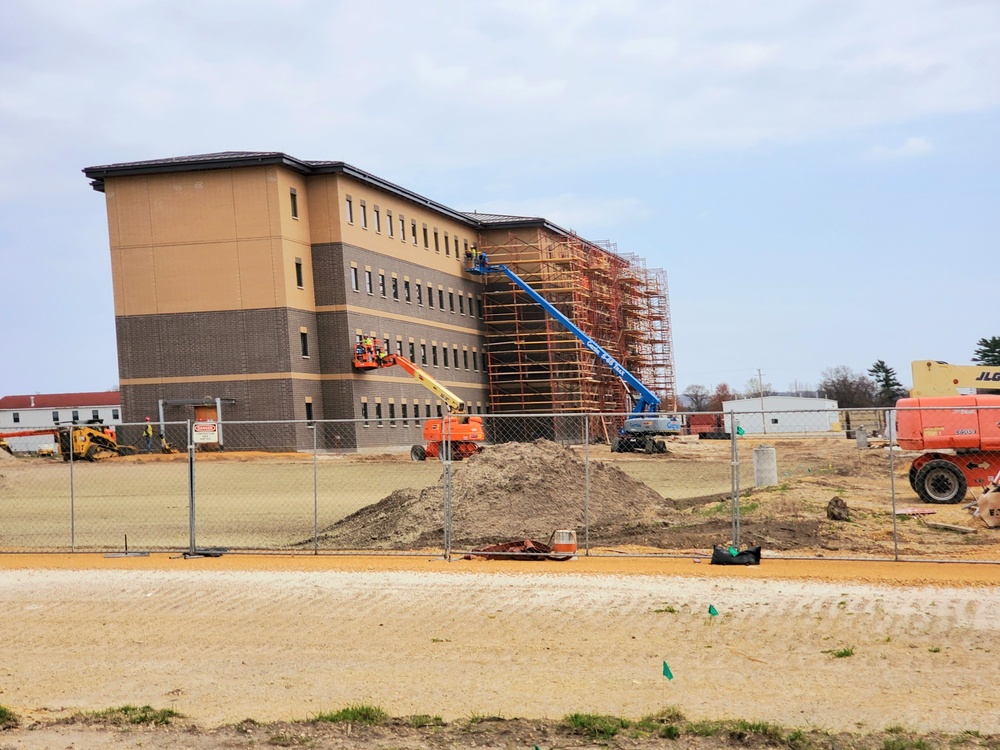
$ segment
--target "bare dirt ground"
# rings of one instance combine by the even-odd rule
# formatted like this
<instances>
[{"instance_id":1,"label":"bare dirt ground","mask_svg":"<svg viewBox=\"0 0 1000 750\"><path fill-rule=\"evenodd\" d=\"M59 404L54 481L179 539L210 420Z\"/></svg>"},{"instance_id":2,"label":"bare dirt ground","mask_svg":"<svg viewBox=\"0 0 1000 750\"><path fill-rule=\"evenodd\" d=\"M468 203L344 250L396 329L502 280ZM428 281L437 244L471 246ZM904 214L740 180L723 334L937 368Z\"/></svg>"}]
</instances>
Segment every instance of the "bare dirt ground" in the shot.
<instances>
[{"instance_id":1,"label":"bare dirt ground","mask_svg":"<svg viewBox=\"0 0 1000 750\"><path fill-rule=\"evenodd\" d=\"M706 721L741 720L779 724L790 747L873 747L918 737L932 748L957 744L995 748L1000 725L995 684L1000 607L996 565L766 560L758 567L713 566L690 558L581 558L561 563L400 557L238 556L186 559L168 555L108 558L98 555L0 556L0 704L20 715L20 726L0 732L0 748L202 748L300 745L314 747L558 747L593 745L594 739L571 733L562 720L575 712L638 719L671 707L685 748L774 744L774 738L737 728L702 737ZM116 727L71 716L127 704L169 708L184 715L168 727ZM398 720L377 728L311 723L315 715L357 704L379 707ZM677 742L631 729L609 741L620 747L678 747ZM417 727L412 715L440 716L440 726ZM674 679L662 676L666 661Z\"/></svg>"}]
</instances>

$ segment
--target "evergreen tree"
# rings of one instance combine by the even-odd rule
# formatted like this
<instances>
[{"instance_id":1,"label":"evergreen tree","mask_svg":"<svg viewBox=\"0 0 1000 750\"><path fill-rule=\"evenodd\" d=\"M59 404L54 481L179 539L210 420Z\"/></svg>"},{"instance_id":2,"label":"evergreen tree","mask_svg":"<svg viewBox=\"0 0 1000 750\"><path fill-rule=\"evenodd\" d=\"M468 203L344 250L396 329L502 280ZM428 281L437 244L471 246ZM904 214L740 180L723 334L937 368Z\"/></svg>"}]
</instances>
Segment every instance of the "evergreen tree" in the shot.
<instances>
[{"instance_id":1,"label":"evergreen tree","mask_svg":"<svg viewBox=\"0 0 1000 750\"><path fill-rule=\"evenodd\" d=\"M908 395L907 392L899 381L893 368L887 366L883 360L877 360L867 372L874 379L877 390L876 397L878 406L893 406L897 400Z\"/></svg>"},{"instance_id":2,"label":"evergreen tree","mask_svg":"<svg viewBox=\"0 0 1000 750\"><path fill-rule=\"evenodd\" d=\"M1000 366L1000 336L994 336L988 339L984 337L978 341L974 356L971 361L975 363L990 366Z\"/></svg>"}]
</instances>

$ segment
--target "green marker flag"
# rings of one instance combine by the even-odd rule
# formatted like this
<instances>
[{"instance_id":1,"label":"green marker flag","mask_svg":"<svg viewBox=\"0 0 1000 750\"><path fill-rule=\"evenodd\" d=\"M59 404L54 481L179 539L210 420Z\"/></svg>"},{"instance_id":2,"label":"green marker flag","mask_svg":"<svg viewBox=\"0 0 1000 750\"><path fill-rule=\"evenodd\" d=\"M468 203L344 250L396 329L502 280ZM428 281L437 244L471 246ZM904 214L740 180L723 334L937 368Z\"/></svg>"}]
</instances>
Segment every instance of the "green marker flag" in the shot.
<instances>
[{"instance_id":1,"label":"green marker flag","mask_svg":"<svg viewBox=\"0 0 1000 750\"><path fill-rule=\"evenodd\" d=\"M745 432L743 428L739 426L737 426L736 433L738 436L742 436L746 433Z\"/></svg>"},{"instance_id":2,"label":"green marker flag","mask_svg":"<svg viewBox=\"0 0 1000 750\"><path fill-rule=\"evenodd\" d=\"M673 675L669 667L665 661L663 661L663 676L669 680L673 680Z\"/></svg>"},{"instance_id":3,"label":"green marker flag","mask_svg":"<svg viewBox=\"0 0 1000 750\"><path fill-rule=\"evenodd\" d=\"M710 604L708 608L708 612L710 616L714 617L718 615L718 612L714 605Z\"/></svg>"}]
</instances>

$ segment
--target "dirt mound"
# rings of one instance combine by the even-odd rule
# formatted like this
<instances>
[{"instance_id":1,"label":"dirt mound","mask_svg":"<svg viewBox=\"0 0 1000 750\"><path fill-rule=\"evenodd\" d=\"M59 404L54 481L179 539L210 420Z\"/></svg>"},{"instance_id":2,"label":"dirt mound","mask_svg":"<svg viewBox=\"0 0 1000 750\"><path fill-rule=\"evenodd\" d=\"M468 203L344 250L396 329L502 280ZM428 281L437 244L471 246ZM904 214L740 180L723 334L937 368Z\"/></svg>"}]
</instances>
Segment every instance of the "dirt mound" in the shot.
<instances>
[{"instance_id":1,"label":"dirt mound","mask_svg":"<svg viewBox=\"0 0 1000 750\"><path fill-rule=\"evenodd\" d=\"M592 460L589 465L589 496L587 464L571 448L540 439L532 443L510 443L493 446L463 463L452 464L451 487L452 542L457 545L482 545L505 540L531 538L546 541L556 528L582 529L587 516L593 529L652 524L674 503L612 465ZM377 503L363 508L322 531L320 540L337 545L400 549L440 545L443 537L440 483L420 490L400 489Z\"/></svg>"}]
</instances>

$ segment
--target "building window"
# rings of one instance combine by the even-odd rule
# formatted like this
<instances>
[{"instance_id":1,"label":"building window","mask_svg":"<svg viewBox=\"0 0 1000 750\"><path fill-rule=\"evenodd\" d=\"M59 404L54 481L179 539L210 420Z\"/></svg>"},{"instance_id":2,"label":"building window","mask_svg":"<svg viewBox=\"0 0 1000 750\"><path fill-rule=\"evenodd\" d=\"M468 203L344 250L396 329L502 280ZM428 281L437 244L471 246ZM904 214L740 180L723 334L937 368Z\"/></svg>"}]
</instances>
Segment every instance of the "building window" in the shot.
<instances>
[{"instance_id":1,"label":"building window","mask_svg":"<svg viewBox=\"0 0 1000 750\"><path fill-rule=\"evenodd\" d=\"M463 243L463 251L466 257L467 256L468 256L470 252L469 244L468 240L464 240ZM456 241L457 243L457 239L456 237Z\"/></svg>"},{"instance_id":2,"label":"building window","mask_svg":"<svg viewBox=\"0 0 1000 750\"><path fill-rule=\"evenodd\" d=\"M394 276L391 280L392 294L393 299L397 301L399 300L399 293L398 278Z\"/></svg>"},{"instance_id":3,"label":"building window","mask_svg":"<svg viewBox=\"0 0 1000 750\"><path fill-rule=\"evenodd\" d=\"M380 211L378 206L374 206L373 209L374 226L376 233L381 233L381 222Z\"/></svg>"},{"instance_id":4,"label":"building window","mask_svg":"<svg viewBox=\"0 0 1000 750\"><path fill-rule=\"evenodd\" d=\"M396 427L395 403L391 401L388 405L390 427Z\"/></svg>"},{"instance_id":5,"label":"building window","mask_svg":"<svg viewBox=\"0 0 1000 750\"><path fill-rule=\"evenodd\" d=\"M455 313L455 307L454 292L449 291L448 295L449 299L449 308L451 313Z\"/></svg>"},{"instance_id":6,"label":"building window","mask_svg":"<svg viewBox=\"0 0 1000 750\"><path fill-rule=\"evenodd\" d=\"M415 288L416 292L416 301L418 305L423 305L423 301L422 284L417 283Z\"/></svg>"},{"instance_id":7,"label":"building window","mask_svg":"<svg viewBox=\"0 0 1000 750\"><path fill-rule=\"evenodd\" d=\"M405 220L402 214L399 217L399 230L401 241L406 242Z\"/></svg>"},{"instance_id":8,"label":"building window","mask_svg":"<svg viewBox=\"0 0 1000 750\"><path fill-rule=\"evenodd\" d=\"M454 344L453 349L453 356L454 368L457 369L459 368L459 355L458 346Z\"/></svg>"},{"instance_id":9,"label":"building window","mask_svg":"<svg viewBox=\"0 0 1000 750\"><path fill-rule=\"evenodd\" d=\"M309 358L308 336L307 331L301 330L300 333L300 339L301 353L303 358Z\"/></svg>"},{"instance_id":10,"label":"building window","mask_svg":"<svg viewBox=\"0 0 1000 750\"><path fill-rule=\"evenodd\" d=\"M376 402L375 407L375 416L377 427L382 427L383 425L382 405L381 402Z\"/></svg>"},{"instance_id":11,"label":"building window","mask_svg":"<svg viewBox=\"0 0 1000 750\"><path fill-rule=\"evenodd\" d=\"M483 302L481 297L477 297L477 304L479 315L478 314L479 319L483 320L485 319Z\"/></svg>"},{"instance_id":12,"label":"building window","mask_svg":"<svg viewBox=\"0 0 1000 750\"><path fill-rule=\"evenodd\" d=\"M358 267L351 267L351 286L353 291L358 292L359 290Z\"/></svg>"},{"instance_id":13,"label":"building window","mask_svg":"<svg viewBox=\"0 0 1000 750\"><path fill-rule=\"evenodd\" d=\"M464 304L464 298L460 293L458 298L459 308L459 313L464 316L465 315Z\"/></svg>"},{"instance_id":14,"label":"building window","mask_svg":"<svg viewBox=\"0 0 1000 750\"><path fill-rule=\"evenodd\" d=\"M425 414L426 418L430 418L431 416L431 407L429 403L429 402L425 404Z\"/></svg>"},{"instance_id":15,"label":"building window","mask_svg":"<svg viewBox=\"0 0 1000 750\"><path fill-rule=\"evenodd\" d=\"M361 225L363 229L368 229L367 209L365 201L360 201L361 215Z\"/></svg>"},{"instance_id":16,"label":"building window","mask_svg":"<svg viewBox=\"0 0 1000 750\"><path fill-rule=\"evenodd\" d=\"M434 308L434 297L432 285L428 285L427 289L428 305L429 308Z\"/></svg>"},{"instance_id":17,"label":"building window","mask_svg":"<svg viewBox=\"0 0 1000 750\"><path fill-rule=\"evenodd\" d=\"M369 269L365 271L366 285L366 291L368 295L373 295L372 277L372 273Z\"/></svg>"},{"instance_id":18,"label":"building window","mask_svg":"<svg viewBox=\"0 0 1000 750\"><path fill-rule=\"evenodd\" d=\"M303 266L301 258L295 258L295 270L297 286L298 288L302 289L304 285L303 278Z\"/></svg>"},{"instance_id":19,"label":"building window","mask_svg":"<svg viewBox=\"0 0 1000 750\"><path fill-rule=\"evenodd\" d=\"M438 349L437 345L432 344L432 365L436 367L438 366Z\"/></svg>"},{"instance_id":20,"label":"building window","mask_svg":"<svg viewBox=\"0 0 1000 750\"><path fill-rule=\"evenodd\" d=\"M450 368L449 361L449 350L447 344L442 344L443 368Z\"/></svg>"},{"instance_id":21,"label":"building window","mask_svg":"<svg viewBox=\"0 0 1000 750\"><path fill-rule=\"evenodd\" d=\"M417 245L417 228L415 220L411 220L411 227L412 241L415 246Z\"/></svg>"},{"instance_id":22,"label":"building window","mask_svg":"<svg viewBox=\"0 0 1000 750\"><path fill-rule=\"evenodd\" d=\"M297 192L295 188L290 188L290 197L291 215L293 219L298 219L298 211Z\"/></svg>"},{"instance_id":23,"label":"building window","mask_svg":"<svg viewBox=\"0 0 1000 750\"><path fill-rule=\"evenodd\" d=\"M474 349L472 353L473 370L477 372L479 368L478 365L478 352Z\"/></svg>"},{"instance_id":24,"label":"building window","mask_svg":"<svg viewBox=\"0 0 1000 750\"><path fill-rule=\"evenodd\" d=\"M78 410L73 410L71 413L71 418L73 423L77 423L79 420L79 414Z\"/></svg>"},{"instance_id":25,"label":"building window","mask_svg":"<svg viewBox=\"0 0 1000 750\"><path fill-rule=\"evenodd\" d=\"M403 427L408 427L408 405L405 403L401 403L401 416Z\"/></svg>"},{"instance_id":26,"label":"building window","mask_svg":"<svg viewBox=\"0 0 1000 750\"><path fill-rule=\"evenodd\" d=\"M411 288L409 280L404 280L404 299L406 303L411 303Z\"/></svg>"},{"instance_id":27,"label":"building window","mask_svg":"<svg viewBox=\"0 0 1000 750\"><path fill-rule=\"evenodd\" d=\"M442 418L443 416L442 409L442 405L438 402L436 405L437 418Z\"/></svg>"},{"instance_id":28,"label":"building window","mask_svg":"<svg viewBox=\"0 0 1000 750\"><path fill-rule=\"evenodd\" d=\"M99 410L95 409L93 410L92 411L92 419L96 420L100 419Z\"/></svg>"},{"instance_id":29,"label":"building window","mask_svg":"<svg viewBox=\"0 0 1000 750\"><path fill-rule=\"evenodd\" d=\"M114 420L118 420L119 418L119 410L117 409L112 409L112 419Z\"/></svg>"},{"instance_id":30,"label":"building window","mask_svg":"<svg viewBox=\"0 0 1000 750\"><path fill-rule=\"evenodd\" d=\"M18 424L20 421L20 416L18 412L13 412L12 415L12 419L14 424Z\"/></svg>"},{"instance_id":31,"label":"building window","mask_svg":"<svg viewBox=\"0 0 1000 750\"><path fill-rule=\"evenodd\" d=\"M433 233L435 249L436 253L440 253L440 249L439 236L437 229L435 228ZM426 235L426 228L425 230L424 229Z\"/></svg>"},{"instance_id":32,"label":"building window","mask_svg":"<svg viewBox=\"0 0 1000 750\"><path fill-rule=\"evenodd\" d=\"M446 256L450 257L450 248L449 235L446 233L444 233L444 243Z\"/></svg>"},{"instance_id":33,"label":"building window","mask_svg":"<svg viewBox=\"0 0 1000 750\"><path fill-rule=\"evenodd\" d=\"M425 366L427 365L427 348L425 343L421 343L420 348L421 364Z\"/></svg>"},{"instance_id":34,"label":"building window","mask_svg":"<svg viewBox=\"0 0 1000 750\"><path fill-rule=\"evenodd\" d=\"M445 309L444 298L444 294L443 289L439 288L438 293L439 307L442 311Z\"/></svg>"},{"instance_id":35,"label":"building window","mask_svg":"<svg viewBox=\"0 0 1000 750\"><path fill-rule=\"evenodd\" d=\"M369 418L368 403L363 401L361 404L361 414L363 421L363 426L368 428L369 424Z\"/></svg>"},{"instance_id":36,"label":"building window","mask_svg":"<svg viewBox=\"0 0 1000 750\"><path fill-rule=\"evenodd\" d=\"M454 250L456 259L460 258L459 257L459 239L456 234L454 238Z\"/></svg>"},{"instance_id":37,"label":"building window","mask_svg":"<svg viewBox=\"0 0 1000 750\"><path fill-rule=\"evenodd\" d=\"M345 201L346 211L346 219L349 224L353 224L353 205L351 197L347 196Z\"/></svg>"},{"instance_id":38,"label":"building window","mask_svg":"<svg viewBox=\"0 0 1000 750\"><path fill-rule=\"evenodd\" d=\"M469 361L468 354L469 354L468 350L463 350L463 366L465 370L469 370Z\"/></svg>"},{"instance_id":39,"label":"building window","mask_svg":"<svg viewBox=\"0 0 1000 750\"><path fill-rule=\"evenodd\" d=\"M381 297L386 297L386 291L385 276L384 272L380 272L378 276L379 276L379 292Z\"/></svg>"},{"instance_id":40,"label":"building window","mask_svg":"<svg viewBox=\"0 0 1000 750\"><path fill-rule=\"evenodd\" d=\"M53 411L52 414L52 419L54 423L58 423L60 420L59 412L57 411Z\"/></svg>"},{"instance_id":41,"label":"building window","mask_svg":"<svg viewBox=\"0 0 1000 750\"><path fill-rule=\"evenodd\" d=\"M422 228L423 240L424 247L429 250L429 235L427 226L423 224Z\"/></svg>"},{"instance_id":42,"label":"building window","mask_svg":"<svg viewBox=\"0 0 1000 750\"><path fill-rule=\"evenodd\" d=\"M388 235L390 238L394 238L394 227L392 214L392 210L386 210L386 219Z\"/></svg>"},{"instance_id":43,"label":"building window","mask_svg":"<svg viewBox=\"0 0 1000 750\"><path fill-rule=\"evenodd\" d=\"M313 415L313 405L311 401L305 401L305 413L307 424L311 426L314 424Z\"/></svg>"},{"instance_id":44,"label":"building window","mask_svg":"<svg viewBox=\"0 0 1000 750\"><path fill-rule=\"evenodd\" d=\"M415 343L410 340L408 348L409 357L408 357L411 362L415 361Z\"/></svg>"}]
</instances>

